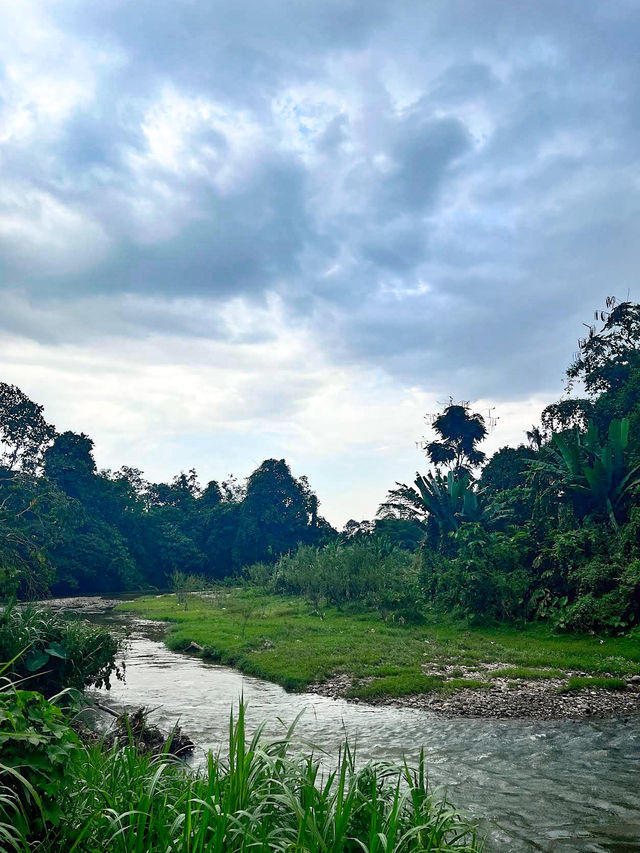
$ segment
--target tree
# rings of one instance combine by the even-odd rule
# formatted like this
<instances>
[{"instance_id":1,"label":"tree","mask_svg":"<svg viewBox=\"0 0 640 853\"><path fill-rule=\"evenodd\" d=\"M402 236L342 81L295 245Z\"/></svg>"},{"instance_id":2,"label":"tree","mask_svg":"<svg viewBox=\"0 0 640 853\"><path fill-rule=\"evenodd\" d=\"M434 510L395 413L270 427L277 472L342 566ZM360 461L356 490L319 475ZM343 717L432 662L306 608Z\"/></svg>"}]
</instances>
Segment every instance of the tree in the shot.
<instances>
[{"instance_id":1,"label":"tree","mask_svg":"<svg viewBox=\"0 0 640 853\"><path fill-rule=\"evenodd\" d=\"M207 485L201 494L198 501L199 505L199 509L209 511L220 504L223 500L222 492L217 481L211 480Z\"/></svg>"},{"instance_id":2,"label":"tree","mask_svg":"<svg viewBox=\"0 0 640 853\"><path fill-rule=\"evenodd\" d=\"M0 382L0 463L11 470L35 471L40 464L43 452L55 435L55 428L46 422L43 416L43 406L34 403L16 386Z\"/></svg>"},{"instance_id":3,"label":"tree","mask_svg":"<svg viewBox=\"0 0 640 853\"><path fill-rule=\"evenodd\" d=\"M96 466L93 456L93 440L83 433L78 434L71 431L66 431L55 437L53 444L44 452L44 470L47 477L54 482L65 492L75 498L87 498L88 482L96 473Z\"/></svg>"},{"instance_id":4,"label":"tree","mask_svg":"<svg viewBox=\"0 0 640 853\"><path fill-rule=\"evenodd\" d=\"M466 474L470 475L472 469L481 464L485 459L485 453L478 449L478 444L487 437L487 429L483 416L478 413L471 413L468 403L456 404L452 403L433 419L432 427L440 438L431 442L423 441L420 446L426 453L431 462L438 468L442 465L450 468L456 478Z\"/></svg>"},{"instance_id":5,"label":"tree","mask_svg":"<svg viewBox=\"0 0 640 853\"><path fill-rule=\"evenodd\" d=\"M305 540L309 523L309 500L304 488L292 475L285 460L267 459L248 477L246 495L243 502L235 551L237 564L246 565L260 561L272 561L282 554L295 548L297 544Z\"/></svg>"},{"instance_id":6,"label":"tree","mask_svg":"<svg viewBox=\"0 0 640 853\"><path fill-rule=\"evenodd\" d=\"M541 421L543 429L547 432L558 432L576 429L583 431L587 428L589 421L594 417L594 405L590 400L582 398L568 398L549 405L541 413Z\"/></svg>"},{"instance_id":7,"label":"tree","mask_svg":"<svg viewBox=\"0 0 640 853\"><path fill-rule=\"evenodd\" d=\"M602 324L600 330L594 325L587 325L588 332L586 336L578 341L579 350L573 362L566 371L570 388L575 381L581 380L588 395L593 398L601 394L622 390L629 380L631 373L640 369L640 304L628 301L617 304L616 297L607 297L605 310L595 312L595 321Z\"/></svg>"},{"instance_id":8,"label":"tree","mask_svg":"<svg viewBox=\"0 0 640 853\"><path fill-rule=\"evenodd\" d=\"M527 440L531 448L538 451L542 448L545 438L544 434L538 426L532 424L531 430L527 430L526 433Z\"/></svg>"},{"instance_id":9,"label":"tree","mask_svg":"<svg viewBox=\"0 0 640 853\"><path fill-rule=\"evenodd\" d=\"M525 486L530 470L529 462L537 457L535 451L522 445L518 448L504 447L498 450L489 460L482 470L479 486L483 492L496 492Z\"/></svg>"},{"instance_id":10,"label":"tree","mask_svg":"<svg viewBox=\"0 0 640 853\"><path fill-rule=\"evenodd\" d=\"M390 491L387 500L379 509L379 516L384 517L395 511L398 517L418 521L426 527L430 518L436 522L439 532L439 543L441 548L445 547L449 534L455 532L463 522L484 520L484 511L477 492L476 485L467 472L456 475L454 471L449 471L446 478L439 472L423 475L417 474L413 486L397 483L398 488Z\"/></svg>"}]
</instances>

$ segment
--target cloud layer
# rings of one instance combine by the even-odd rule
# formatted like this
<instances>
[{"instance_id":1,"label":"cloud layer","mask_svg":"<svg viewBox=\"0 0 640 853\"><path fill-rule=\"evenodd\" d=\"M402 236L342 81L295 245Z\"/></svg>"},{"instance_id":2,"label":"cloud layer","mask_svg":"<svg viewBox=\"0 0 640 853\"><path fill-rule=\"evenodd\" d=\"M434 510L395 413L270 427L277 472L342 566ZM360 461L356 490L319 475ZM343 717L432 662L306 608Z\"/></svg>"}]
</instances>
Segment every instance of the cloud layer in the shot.
<instances>
[{"instance_id":1,"label":"cloud layer","mask_svg":"<svg viewBox=\"0 0 640 853\"><path fill-rule=\"evenodd\" d=\"M582 322L609 292L627 296L638 264L640 91L637 46L640 10L631 0L515 3L444 0L397 2L266 0L209 3L204 0L6 1L0 10L0 329L3 372L78 428L96 427L108 464L129 445L159 447L149 464L166 473L190 461L207 466L207 435L219 442L215 459L289 452L308 469L319 456L333 456L335 468L364 483L351 515L369 506L367 471L380 456L408 465L401 444L420 432L419 409L449 396L491 401L528 427L532 402L556 394ZM377 431L366 426L368 410L375 416ZM326 501L341 503L344 486Z\"/></svg>"}]
</instances>

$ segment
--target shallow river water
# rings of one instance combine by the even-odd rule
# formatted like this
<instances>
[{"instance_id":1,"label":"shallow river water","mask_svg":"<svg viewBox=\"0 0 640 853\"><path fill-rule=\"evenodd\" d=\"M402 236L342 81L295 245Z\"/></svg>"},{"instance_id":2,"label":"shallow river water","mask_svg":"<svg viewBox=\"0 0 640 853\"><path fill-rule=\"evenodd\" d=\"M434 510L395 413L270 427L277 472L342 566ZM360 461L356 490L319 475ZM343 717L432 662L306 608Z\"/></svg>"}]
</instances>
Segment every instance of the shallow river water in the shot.
<instances>
[{"instance_id":1,"label":"shallow river water","mask_svg":"<svg viewBox=\"0 0 640 853\"><path fill-rule=\"evenodd\" d=\"M424 745L431 779L459 809L474 820L488 839L488 851L613 852L640 851L640 718L586 722L562 721L548 722L448 719L417 710L360 705L310 694L289 694L278 686L199 659L170 652L162 642L163 627L128 616L112 614L107 621L131 631L126 656L126 684L115 681L108 694L102 690L100 699L115 708L144 704L156 709L155 720L168 731L177 720L201 749L194 762L209 749L218 750L226 741L230 709L242 695L248 704L247 721L250 730L266 720L266 734L276 736L302 711L295 739L334 755L346 738L357 745L358 761L415 759Z\"/></svg>"}]
</instances>

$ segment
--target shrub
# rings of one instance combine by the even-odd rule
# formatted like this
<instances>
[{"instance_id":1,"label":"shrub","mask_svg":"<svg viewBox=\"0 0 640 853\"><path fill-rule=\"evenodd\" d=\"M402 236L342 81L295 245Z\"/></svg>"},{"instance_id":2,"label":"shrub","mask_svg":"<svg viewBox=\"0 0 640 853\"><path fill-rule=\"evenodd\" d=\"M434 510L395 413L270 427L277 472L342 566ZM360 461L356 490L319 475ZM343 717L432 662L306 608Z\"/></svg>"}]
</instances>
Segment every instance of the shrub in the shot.
<instances>
[{"instance_id":1,"label":"shrub","mask_svg":"<svg viewBox=\"0 0 640 853\"><path fill-rule=\"evenodd\" d=\"M0 616L0 661L11 661L9 675L15 681L24 681L25 685L49 697L68 687L81 689L88 685L109 687L112 673L121 678L122 672L117 666L115 660L119 647L119 642L107 629L80 621L67 619L61 614L48 609L29 607L13 607L5 610Z\"/></svg>"},{"instance_id":2,"label":"shrub","mask_svg":"<svg viewBox=\"0 0 640 853\"><path fill-rule=\"evenodd\" d=\"M422 554L420 580L426 600L437 609L455 613L479 621L507 621L524 615L526 606L526 594L530 581L525 567L530 546L526 533L491 533L478 524L469 523L461 526L451 537L455 556L450 557L425 549Z\"/></svg>"},{"instance_id":3,"label":"shrub","mask_svg":"<svg viewBox=\"0 0 640 853\"><path fill-rule=\"evenodd\" d=\"M316 608L323 602L339 606L356 602L375 608L386 618L420 619L421 598L418 577L418 558L405 549L396 548L382 541L346 544L332 544L321 550L306 546L300 547L295 554L280 558L270 581L270 587L275 591L306 596Z\"/></svg>"},{"instance_id":4,"label":"shrub","mask_svg":"<svg viewBox=\"0 0 640 853\"><path fill-rule=\"evenodd\" d=\"M64 813L62 790L80 750L78 739L67 723L60 710L36 692L17 690L10 686L0 693L0 783L5 795L4 804L0 803L0 828L12 826L17 836L25 838L42 835L48 828L58 826Z\"/></svg>"}]
</instances>

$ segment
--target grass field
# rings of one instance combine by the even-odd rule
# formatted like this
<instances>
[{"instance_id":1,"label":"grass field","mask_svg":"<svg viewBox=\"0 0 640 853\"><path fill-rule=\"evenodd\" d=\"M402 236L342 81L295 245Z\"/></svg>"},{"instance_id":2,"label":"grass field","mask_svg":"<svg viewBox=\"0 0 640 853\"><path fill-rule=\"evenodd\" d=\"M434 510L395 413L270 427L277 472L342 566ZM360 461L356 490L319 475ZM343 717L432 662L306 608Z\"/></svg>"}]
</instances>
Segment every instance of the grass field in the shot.
<instances>
[{"instance_id":1,"label":"grass field","mask_svg":"<svg viewBox=\"0 0 640 853\"><path fill-rule=\"evenodd\" d=\"M267 595L251 588L223 588L211 595L190 597L186 608L174 596L146 597L120 605L120 609L172 623L165 642L176 651L185 650L192 641L204 647L204 656L297 691L343 673L355 678L349 696L366 699L406 695L431 691L487 687L497 675L517 681L563 677L569 672L587 673L600 679L589 683L604 689L620 687L618 680L609 684L604 676L622 677L640 673L640 644L637 639L563 635L554 635L545 626L474 628L451 622L427 622L418 626L384 623L376 613L334 608L315 610L302 598Z\"/></svg>"}]
</instances>

